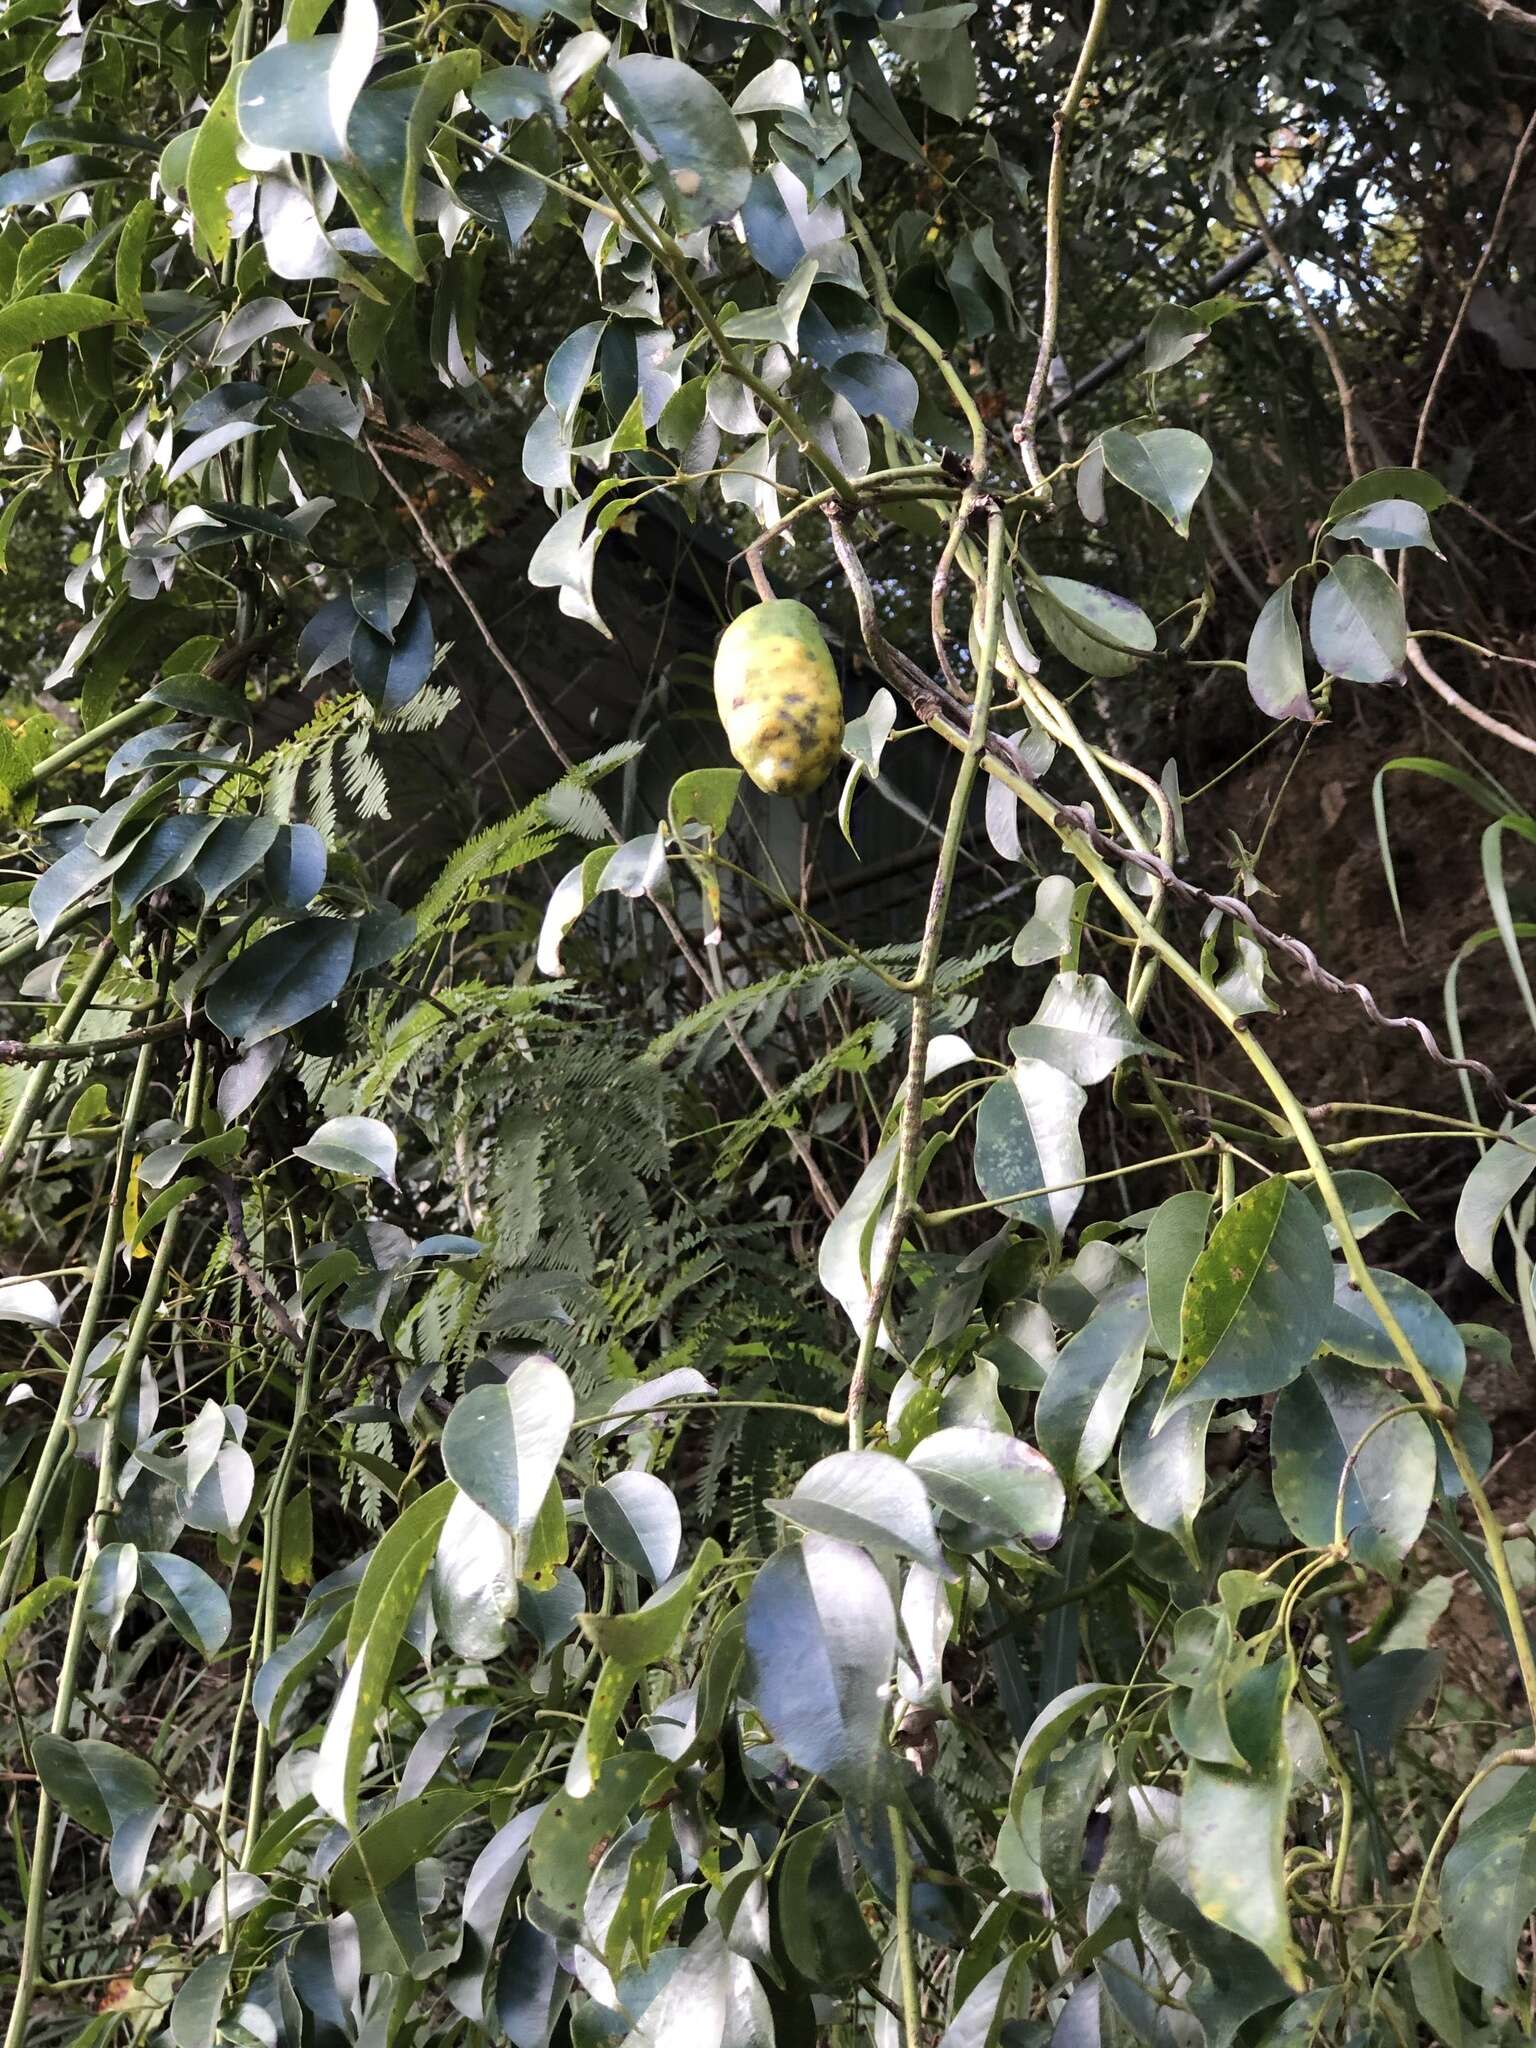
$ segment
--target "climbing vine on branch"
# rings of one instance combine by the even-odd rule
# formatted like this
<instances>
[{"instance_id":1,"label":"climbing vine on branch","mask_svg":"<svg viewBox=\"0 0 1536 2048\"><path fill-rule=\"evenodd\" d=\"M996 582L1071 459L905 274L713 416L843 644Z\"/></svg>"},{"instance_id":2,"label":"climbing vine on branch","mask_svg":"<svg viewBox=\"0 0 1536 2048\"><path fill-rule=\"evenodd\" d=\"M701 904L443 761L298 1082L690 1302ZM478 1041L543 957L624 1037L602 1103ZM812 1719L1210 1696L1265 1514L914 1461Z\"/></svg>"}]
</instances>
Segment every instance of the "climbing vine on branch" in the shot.
<instances>
[{"instance_id":1,"label":"climbing vine on branch","mask_svg":"<svg viewBox=\"0 0 1536 2048\"><path fill-rule=\"evenodd\" d=\"M1061 344L1082 234L1073 216L1135 85L1113 6L1019 10L675 0L393 8L362 0L51 9L15 0L0 18L9 165L0 175L1 552L43 519L73 536L57 661L0 735L10 846L0 936L11 1021L1 1047L0 1649L7 1695L6 2043L798 2048L1516 2040L1530 2033L1536 1663L1522 1605L1531 1545L1486 1484L1495 1451L1467 1367L1505 1346L1364 1248L1408 1204L1356 1151L1453 1146L1466 1169L1454 1230L1467 1271L1532 1329L1529 1082L1376 995L1257 907L1257 854L1230 889L1190 861L1177 763L1134 758L1120 711L1195 674L1216 600L1189 537L1222 477L1201 380L1254 297L1154 305L1113 418L1073 440ZM1245 704L1289 735L1423 666L1406 563L1445 544L1462 510L1419 431L1390 467L1262 191L1226 164L1221 200L1300 300L1340 402L1339 474L1243 625ZM588 648L630 637L604 565L650 519L729 532L712 708L652 723L597 752L501 641L443 508L472 523L492 454L454 452L510 370L532 402L520 469L541 510L527 576ZM1467 1114L1349 1104L1396 1127L1338 1138L1265 1042L1277 995L1298 977L1459 1084ZM464 626L551 774L469 835L428 829L417 764L456 727ZM919 831L923 899L846 941L811 884L824 822L858 855L885 798ZM1509 1651L1513 1699L1449 1704L1423 1559L1438 1552ZM1495 939L1532 1009L1503 850L1536 828L1495 780L1405 756L1494 815L1483 844ZM1011 958L969 928L974 875L991 861L1029 878ZM506 356L507 282L536 251L559 277ZM1137 520L1159 587L1120 589L1115 522ZM687 723L704 751L655 784L651 738ZM1527 128L1441 363L1503 229ZM1026 274L997 237L1011 209L1040 250ZM981 360L991 335L1013 337L1017 391ZM1030 170L998 80L1040 125ZM1208 1046L1251 1094L1207 1086ZM904 582L870 566L896 532ZM762 906L802 950L774 958Z\"/></svg>"}]
</instances>

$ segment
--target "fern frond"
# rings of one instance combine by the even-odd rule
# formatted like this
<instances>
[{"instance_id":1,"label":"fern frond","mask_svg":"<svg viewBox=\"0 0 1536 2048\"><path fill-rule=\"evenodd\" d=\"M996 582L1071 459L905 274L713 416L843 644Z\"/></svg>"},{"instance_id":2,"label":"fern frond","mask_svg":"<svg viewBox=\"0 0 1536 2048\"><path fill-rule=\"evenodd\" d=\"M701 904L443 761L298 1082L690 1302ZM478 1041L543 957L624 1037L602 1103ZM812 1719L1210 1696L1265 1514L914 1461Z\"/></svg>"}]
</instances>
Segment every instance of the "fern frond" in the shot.
<instances>
[{"instance_id":1,"label":"fern frond","mask_svg":"<svg viewBox=\"0 0 1536 2048\"><path fill-rule=\"evenodd\" d=\"M464 912L494 878L545 857L559 841L559 832L544 821L538 802L485 829L453 854L414 908L418 944L440 933L451 916Z\"/></svg>"},{"instance_id":2,"label":"fern frond","mask_svg":"<svg viewBox=\"0 0 1536 2048\"><path fill-rule=\"evenodd\" d=\"M348 798L361 818L386 818L390 815L387 780L382 764L370 750L368 730L360 726L347 737L342 749L342 768L343 784Z\"/></svg>"},{"instance_id":3,"label":"fern frond","mask_svg":"<svg viewBox=\"0 0 1536 2048\"><path fill-rule=\"evenodd\" d=\"M773 1097L763 1102L724 1133L713 1167L717 1180L728 1181L737 1174L761 1138L770 1131L796 1128L801 1122L800 1109L803 1104L815 1104L836 1074L865 1072L888 1056L896 1040L892 1024L880 1019L856 1029L800 1073L780 1086Z\"/></svg>"},{"instance_id":4,"label":"fern frond","mask_svg":"<svg viewBox=\"0 0 1536 2048\"><path fill-rule=\"evenodd\" d=\"M595 843L610 831L608 813L598 798L587 788L573 782L562 782L550 790L542 801L542 808L550 823Z\"/></svg>"},{"instance_id":5,"label":"fern frond","mask_svg":"<svg viewBox=\"0 0 1536 2048\"><path fill-rule=\"evenodd\" d=\"M573 767L550 791L506 818L488 827L452 855L416 907L417 943L440 934L450 919L460 917L496 877L544 858L566 832L600 840L608 831L607 814L591 792L593 782L637 756L639 745L625 743Z\"/></svg>"}]
</instances>

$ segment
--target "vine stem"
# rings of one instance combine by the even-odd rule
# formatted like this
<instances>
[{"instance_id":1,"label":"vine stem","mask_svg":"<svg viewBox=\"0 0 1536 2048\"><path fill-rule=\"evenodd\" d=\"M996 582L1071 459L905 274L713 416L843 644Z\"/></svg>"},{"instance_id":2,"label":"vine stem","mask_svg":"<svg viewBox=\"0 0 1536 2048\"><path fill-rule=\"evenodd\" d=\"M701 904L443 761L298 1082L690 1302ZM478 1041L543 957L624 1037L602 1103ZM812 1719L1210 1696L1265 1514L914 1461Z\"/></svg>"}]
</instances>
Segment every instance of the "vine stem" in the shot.
<instances>
[{"instance_id":1,"label":"vine stem","mask_svg":"<svg viewBox=\"0 0 1536 2048\"><path fill-rule=\"evenodd\" d=\"M1344 1461L1336 1491L1333 1548L1346 1556L1349 1548L1348 1533L1344 1527L1349 1483L1358 1468L1359 1461L1371 1439L1388 1425L1409 1416L1425 1416L1424 1404L1415 1402L1404 1402L1374 1418L1354 1444Z\"/></svg>"},{"instance_id":2,"label":"vine stem","mask_svg":"<svg viewBox=\"0 0 1536 2048\"><path fill-rule=\"evenodd\" d=\"M141 699L79 733L51 753L39 759L12 791L12 802L18 802L31 797L41 785L121 734L129 732L160 713L163 707L146 699Z\"/></svg>"},{"instance_id":3,"label":"vine stem","mask_svg":"<svg viewBox=\"0 0 1536 2048\"><path fill-rule=\"evenodd\" d=\"M1045 483L1036 446L1038 417L1055 348L1060 302L1062 218L1068 141L1109 13L1109 0L1095 0L1072 79L1055 116L1046 203L1043 299L1037 357L1022 415L1013 432L1031 485L1038 491Z\"/></svg>"},{"instance_id":4,"label":"vine stem","mask_svg":"<svg viewBox=\"0 0 1536 2048\"><path fill-rule=\"evenodd\" d=\"M903 1237L916 1212L927 1055L943 936L970 796L985 752L1001 619L1001 597L1005 555L1005 531L1001 512L989 502L983 622L975 699L952 794L925 921L911 1001L910 1043L895 1173L895 1193L886 1242L872 1286L867 1324L863 1330L848 1395L847 1420L850 1449L863 1447L869 1381L885 1308L895 1282ZM879 627L871 615L872 599L838 514L829 507L828 522L833 544L858 602L866 641ZM955 520L962 525L979 499L973 489L963 496Z\"/></svg>"},{"instance_id":5,"label":"vine stem","mask_svg":"<svg viewBox=\"0 0 1536 2048\"><path fill-rule=\"evenodd\" d=\"M942 347L929 329L898 305L891 291L885 267L865 225L851 207L847 209L848 223L869 267L878 308L886 318L903 329L932 360L965 418L971 438L971 480L979 486L986 469L987 439L985 423L974 399L955 366L950 353ZM957 543L960 527L952 530Z\"/></svg>"},{"instance_id":6,"label":"vine stem","mask_svg":"<svg viewBox=\"0 0 1536 2048\"><path fill-rule=\"evenodd\" d=\"M0 1575L0 1614L9 1607L69 1433L86 1361L92 1349L122 1231L123 1210L155 1052L153 1043L141 1047L125 1104L109 1204L94 1277L48 1435ZM53 1802L44 1789L39 1797L30 1862L30 1879L15 2001L5 2036L4 2048L24 2048L33 1996L38 1982L54 1828ZM103 1486L110 1490L114 1471L109 1439L103 1445L97 1500L58 1678L51 1733L67 1735L84 1647L89 1573L95 1530L104 1507ZM147 1336L148 1322L142 1301L133 1328Z\"/></svg>"},{"instance_id":7,"label":"vine stem","mask_svg":"<svg viewBox=\"0 0 1536 2048\"><path fill-rule=\"evenodd\" d=\"M1119 1179L1129 1174L1152 1170L1210 1155L1216 1148L1214 1141L1208 1140L1196 1146L1185 1148L1147 1160L1137 1160L1065 1182L1023 1189L993 1198L933 1211L920 1211L919 1220L925 1224L935 1226L997 1209L1004 1204L1050 1196L1097 1183Z\"/></svg>"},{"instance_id":8,"label":"vine stem","mask_svg":"<svg viewBox=\"0 0 1536 2048\"><path fill-rule=\"evenodd\" d=\"M1513 1642L1529 1714L1536 1723L1536 1659L1507 1557L1502 1528L1456 1429L1454 1413L1423 1364L1365 1260L1327 1158L1303 1106L1259 1040L1191 962L1150 921L1082 831L1060 817L1056 803L998 757L987 756L983 765L1051 829L1125 923L1224 1027L1262 1080L1308 1164L1353 1281L1373 1310L1432 1419L1441 1430L1480 1529ZM968 747L968 735L942 715L935 715L932 726L956 748Z\"/></svg>"},{"instance_id":9,"label":"vine stem","mask_svg":"<svg viewBox=\"0 0 1536 2048\"><path fill-rule=\"evenodd\" d=\"M1411 1906L1408 1923L1401 1946L1406 1948L1413 1945L1431 1878L1442 1851L1468 1802L1493 1773L1502 1768L1529 1768L1536 1765L1536 1747L1527 1746L1508 1749L1485 1764L1460 1791L1439 1830L1426 1856Z\"/></svg>"},{"instance_id":10,"label":"vine stem","mask_svg":"<svg viewBox=\"0 0 1536 2048\"><path fill-rule=\"evenodd\" d=\"M37 1120L50 1085L50 1067L43 1061L27 1079L0 1143L0 1189L4 1185ZM68 1045L118 954L117 944L110 936L104 940L85 967L52 1032L43 1043L47 1045ZM0 1598L0 1610L7 1603Z\"/></svg>"},{"instance_id":11,"label":"vine stem","mask_svg":"<svg viewBox=\"0 0 1536 2048\"><path fill-rule=\"evenodd\" d=\"M842 500L853 501L857 495L857 486L823 449L802 414L752 370L736 352L689 273L687 262L674 238L637 208L628 193L611 178L574 122L567 131L593 179L619 213L626 232L665 267L714 346L727 370L763 402L788 432L805 459L820 471Z\"/></svg>"},{"instance_id":12,"label":"vine stem","mask_svg":"<svg viewBox=\"0 0 1536 2048\"><path fill-rule=\"evenodd\" d=\"M241 1701L242 1712L253 1685L259 1647L263 1664L276 1649L281 1530L291 1480L311 1395L322 1318L316 1315L305 1346L299 1386L284 1448L264 1505L260 1595ZM258 1720L239 1869L247 1870L258 1837L270 1759L270 1730ZM238 1728L232 1734L219 1832L221 1844L227 1840L227 1825L234 1774L234 1745ZM225 1908L223 1939L227 1941L227 1857L224 1864Z\"/></svg>"},{"instance_id":13,"label":"vine stem","mask_svg":"<svg viewBox=\"0 0 1536 2048\"><path fill-rule=\"evenodd\" d=\"M911 1911L913 1880L913 1865L905 1821L898 1807L887 1809L892 1835L895 1870L896 1937L901 1990L904 2048L921 2048L921 1998L914 1944Z\"/></svg>"}]
</instances>

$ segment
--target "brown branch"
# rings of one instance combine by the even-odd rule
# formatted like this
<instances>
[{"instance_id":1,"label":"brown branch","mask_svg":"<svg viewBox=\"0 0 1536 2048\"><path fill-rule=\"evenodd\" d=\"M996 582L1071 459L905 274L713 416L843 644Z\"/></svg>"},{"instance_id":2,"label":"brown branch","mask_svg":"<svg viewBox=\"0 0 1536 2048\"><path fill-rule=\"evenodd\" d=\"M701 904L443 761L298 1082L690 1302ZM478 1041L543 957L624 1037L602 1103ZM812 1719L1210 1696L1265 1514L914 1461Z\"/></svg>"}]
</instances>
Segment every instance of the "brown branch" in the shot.
<instances>
[{"instance_id":1,"label":"brown branch","mask_svg":"<svg viewBox=\"0 0 1536 2048\"><path fill-rule=\"evenodd\" d=\"M952 694L958 698L963 696L963 689L951 663L948 650L948 631L945 614L947 590L954 560L964 533L964 520L957 516L951 523L932 581L930 593L930 636L941 675Z\"/></svg>"},{"instance_id":2,"label":"brown branch","mask_svg":"<svg viewBox=\"0 0 1536 2048\"><path fill-rule=\"evenodd\" d=\"M303 1353L304 1334L256 1268L252 1260L239 1190L231 1177L204 1164L200 1170L222 1200L226 1213L231 1265L251 1295L267 1312L282 1337L296 1352Z\"/></svg>"},{"instance_id":3,"label":"brown branch","mask_svg":"<svg viewBox=\"0 0 1536 2048\"><path fill-rule=\"evenodd\" d=\"M389 469L371 435L364 439L369 455L386 483L405 507L433 561L454 592L492 658L512 682L528 714L553 755L568 773L573 767L573 759L555 735L526 679L505 653L490 626L474 602L448 557L443 552L415 501Z\"/></svg>"},{"instance_id":4,"label":"brown branch","mask_svg":"<svg viewBox=\"0 0 1536 2048\"><path fill-rule=\"evenodd\" d=\"M1365 473L1360 451L1362 437L1357 425L1357 402L1333 340L1310 302L1296 270L1272 236L1265 212L1246 177L1238 178L1238 185L1255 217L1257 233L1264 244L1271 264L1283 277L1308 328L1325 357L1338 396L1345 435L1347 460L1354 479ZM1364 439L1370 443L1373 460L1379 465L1384 461L1369 422L1361 411L1358 416L1364 427Z\"/></svg>"},{"instance_id":5,"label":"brown branch","mask_svg":"<svg viewBox=\"0 0 1536 2048\"><path fill-rule=\"evenodd\" d=\"M1425 656L1417 639L1410 634L1407 644L1407 657L1410 664L1438 697L1457 713L1504 742L1528 753L1536 754L1536 738L1501 720L1465 699L1442 677Z\"/></svg>"},{"instance_id":6,"label":"brown branch","mask_svg":"<svg viewBox=\"0 0 1536 2048\"><path fill-rule=\"evenodd\" d=\"M1528 34L1536 34L1536 15L1514 4L1512 0L1471 0L1471 4L1492 24L1512 26Z\"/></svg>"},{"instance_id":7,"label":"brown branch","mask_svg":"<svg viewBox=\"0 0 1536 2048\"><path fill-rule=\"evenodd\" d=\"M1158 855L1119 843L1097 825L1090 807L1060 803L1042 791L1052 805L1056 822L1067 831L1083 835L1103 856L1145 871L1176 896L1242 924L1258 941L1294 963L1308 982L1327 993L1352 995L1376 1026L1412 1033L1432 1062L1448 1070L1471 1073L1483 1081L1503 1108L1521 1111L1530 1107L1508 1093L1488 1065L1476 1059L1450 1056L1441 1047L1431 1027L1420 1017L1386 1014L1367 985L1338 977L1322 966L1313 950L1303 940L1265 925L1242 898L1210 892L1189 881ZM879 672L925 723L948 726L945 737L960 745L970 728L970 709L925 675L881 634L869 577L839 521L830 521L833 542L854 600L866 646ZM1038 787L1012 740L990 732L986 742L987 752L1006 763L1015 776Z\"/></svg>"},{"instance_id":8,"label":"brown branch","mask_svg":"<svg viewBox=\"0 0 1536 2048\"><path fill-rule=\"evenodd\" d=\"M1095 0L1072 78L1053 121L1052 152L1047 191L1042 312L1036 361L1023 411L1012 433L1031 483L1038 491L1043 481L1036 445L1038 418L1056 345L1061 276L1061 245L1067 145L1108 14L1107 0Z\"/></svg>"},{"instance_id":9,"label":"brown branch","mask_svg":"<svg viewBox=\"0 0 1536 2048\"><path fill-rule=\"evenodd\" d=\"M389 428L370 414L372 440L384 451L424 465L430 465L459 480L472 490L485 491L490 488L490 480L438 437L413 423Z\"/></svg>"},{"instance_id":10,"label":"brown branch","mask_svg":"<svg viewBox=\"0 0 1536 2048\"><path fill-rule=\"evenodd\" d=\"M202 672L210 681L227 681L242 677L251 664L282 637L283 628L281 622L243 640L233 641L210 658Z\"/></svg>"},{"instance_id":11,"label":"brown branch","mask_svg":"<svg viewBox=\"0 0 1536 2048\"><path fill-rule=\"evenodd\" d=\"M123 1034L91 1040L74 1040L61 1043L33 1042L14 1039L0 1039L0 1065L29 1065L66 1060L84 1060L100 1054L115 1053L184 1034L187 1026L179 1019L168 1019L161 1023Z\"/></svg>"},{"instance_id":12,"label":"brown branch","mask_svg":"<svg viewBox=\"0 0 1536 2048\"><path fill-rule=\"evenodd\" d=\"M757 597L763 602L774 601L775 593L766 571L762 556L763 542L761 538L742 550Z\"/></svg>"}]
</instances>

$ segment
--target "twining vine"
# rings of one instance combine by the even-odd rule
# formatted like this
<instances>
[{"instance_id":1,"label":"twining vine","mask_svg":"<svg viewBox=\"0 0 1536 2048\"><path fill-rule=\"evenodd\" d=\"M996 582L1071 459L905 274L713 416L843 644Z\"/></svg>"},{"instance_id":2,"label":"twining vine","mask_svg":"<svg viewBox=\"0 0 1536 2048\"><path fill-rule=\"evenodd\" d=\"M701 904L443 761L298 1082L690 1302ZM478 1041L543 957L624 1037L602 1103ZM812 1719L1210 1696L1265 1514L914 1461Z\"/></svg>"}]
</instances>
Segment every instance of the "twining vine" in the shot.
<instances>
[{"instance_id":1,"label":"twining vine","mask_svg":"<svg viewBox=\"0 0 1536 2048\"><path fill-rule=\"evenodd\" d=\"M1046 2042L1506 2041L1530 2035L1536 1665L1522 1602L1528 1540L1489 1492L1493 1442L1468 1389L1468 1351L1498 1346L1361 1248L1405 1204L1386 1178L1338 1162L1389 1141L1473 1149L1454 1228L1465 1267L1530 1325L1535 1130L1519 1082L1323 966L1311 946L1188 869L1179 785L1108 745L1102 706L1197 661L1209 590L1159 622L1131 596L1043 568L1133 506L1183 546L1216 462L1192 398L1213 333L1254 310L1228 294L1155 310L1126 416L1050 454L1078 146L1120 67L1110 0L1061 15L1036 179L1011 162L972 47L985 30L1031 79L1034 27L947 4L384 10L364 0L53 16L23 0L0 19L13 165L0 174L0 399L8 424L0 549L25 517L69 517L80 537L65 593L80 615L39 708L5 727L0 774L13 833L1 953L18 1022L0 1044L0 1192L19 1259L1 1284L0 1647L11 1704L6 2048L31 2041L682 2048L1012 2048ZM643 735L582 760L491 625L413 472L477 477L412 407L487 386L498 279L535 245L581 276L582 318L535 362L522 472L550 514L527 573L581 635L613 637L599 550L658 504L730 523L746 569L714 655L718 731L641 822L612 790L646 755ZM1226 184L1328 364L1348 468L1230 668L1274 723L1316 724L1350 691L1420 679L1494 737L1531 744L1436 676L1408 610L1409 563L1461 509L1426 461L1436 399L1526 160L1527 124L1400 468L1382 443L1251 179ZM753 866L759 820L829 800L854 849L882 783L917 758L940 820L920 925L852 947ZM372 863L370 832L419 803L413 757L454 713L450 599L561 771L552 789L424 864ZM1403 1128L1333 1141L1264 1044L1269 968L1288 966L1464 1083L1467 1117L1370 1104ZM1449 1550L1507 1641L1523 1705L1487 1702L1475 1755L1453 1721L1418 1566L1431 1540ZM960 940L978 809L999 857L1044 868L1006 986ZM1196 1007L1264 1099L1208 1092L1147 1031ZM1018 406L984 406L961 315L1026 333ZM759 895L807 938L807 964L755 981L736 942ZM887 518L927 550L916 629L865 560ZM1531 995L1497 849L1536 828L1495 795L1490 895L1517 993ZM1094 1090L1167 1149L1098 1167L1084 1148ZM1039 246L1038 307L1021 317L993 217L1024 205ZM877 688L853 717L819 598L837 590ZM788 1072L772 1031L821 1010L830 1036ZM892 203L893 166L932 180L931 209ZM721 1130L722 1073L750 1107ZM789 588L809 550L831 578Z\"/></svg>"}]
</instances>

